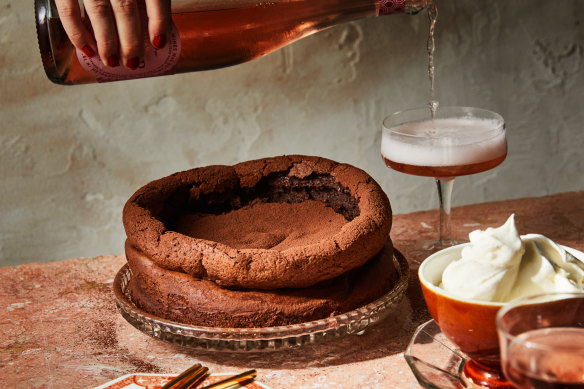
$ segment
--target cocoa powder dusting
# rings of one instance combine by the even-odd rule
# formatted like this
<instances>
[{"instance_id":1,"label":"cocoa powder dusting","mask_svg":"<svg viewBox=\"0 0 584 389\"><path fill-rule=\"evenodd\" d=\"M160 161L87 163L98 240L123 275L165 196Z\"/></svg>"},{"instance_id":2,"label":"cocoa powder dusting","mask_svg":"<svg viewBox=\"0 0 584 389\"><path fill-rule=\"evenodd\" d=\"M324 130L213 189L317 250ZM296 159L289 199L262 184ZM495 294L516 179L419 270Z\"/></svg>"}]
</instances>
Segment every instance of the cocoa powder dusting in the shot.
<instances>
[{"instance_id":1,"label":"cocoa powder dusting","mask_svg":"<svg viewBox=\"0 0 584 389\"><path fill-rule=\"evenodd\" d=\"M93 324L87 333L87 338L99 348L105 350L116 348L118 345L118 340L114 322L111 320L105 320L93 323Z\"/></svg>"},{"instance_id":2,"label":"cocoa powder dusting","mask_svg":"<svg viewBox=\"0 0 584 389\"><path fill-rule=\"evenodd\" d=\"M234 248L241 249L251 248L283 250L291 247L310 245L329 238L339 232L343 225L347 223L344 217L320 201L309 200L304 202L292 204L282 203L254 203L221 215L205 214L189 214L181 216L178 220L175 227L177 232L196 238L219 242Z\"/></svg>"}]
</instances>

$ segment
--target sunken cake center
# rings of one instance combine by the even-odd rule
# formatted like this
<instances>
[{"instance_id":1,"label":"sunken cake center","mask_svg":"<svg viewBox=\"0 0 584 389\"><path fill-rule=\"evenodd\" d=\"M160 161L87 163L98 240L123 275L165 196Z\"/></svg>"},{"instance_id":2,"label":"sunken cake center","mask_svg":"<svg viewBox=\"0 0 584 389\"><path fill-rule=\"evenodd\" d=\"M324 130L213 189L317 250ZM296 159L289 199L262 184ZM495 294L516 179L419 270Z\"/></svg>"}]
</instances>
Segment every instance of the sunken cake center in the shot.
<instances>
[{"instance_id":1,"label":"sunken cake center","mask_svg":"<svg viewBox=\"0 0 584 389\"><path fill-rule=\"evenodd\" d=\"M296 246L303 246L317 243L338 233L347 221L344 216L322 202L314 200L308 200L298 203L276 203L254 202L242 207L223 214L195 213L180 215L173 228L179 233L200 239L204 239L221 243L237 249L272 249L281 251Z\"/></svg>"}]
</instances>

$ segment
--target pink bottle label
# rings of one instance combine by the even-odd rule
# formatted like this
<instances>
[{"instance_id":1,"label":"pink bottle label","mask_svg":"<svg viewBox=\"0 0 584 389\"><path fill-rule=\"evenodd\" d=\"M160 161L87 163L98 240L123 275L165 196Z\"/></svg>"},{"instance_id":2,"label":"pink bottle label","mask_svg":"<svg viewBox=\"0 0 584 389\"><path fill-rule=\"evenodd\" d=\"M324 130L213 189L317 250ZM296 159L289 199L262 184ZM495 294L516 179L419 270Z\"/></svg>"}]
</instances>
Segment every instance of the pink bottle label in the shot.
<instances>
[{"instance_id":1,"label":"pink bottle label","mask_svg":"<svg viewBox=\"0 0 584 389\"><path fill-rule=\"evenodd\" d=\"M163 75L174 74L173 70L179 59L181 48L181 41L176 27L172 25L167 43L162 49L156 49L149 43L145 45L145 54L143 60L137 69L133 70L125 67L121 65L116 67L109 67L105 66L98 55L91 57L87 57L81 50L77 49L77 58L84 69L95 76L98 82L107 82L134 79L152 77Z\"/></svg>"},{"instance_id":2,"label":"pink bottle label","mask_svg":"<svg viewBox=\"0 0 584 389\"><path fill-rule=\"evenodd\" d=\"M377 15L386 15L400 13L404 13L406 8L406 4L407 0L377 0L376 5L377 3Z\"/></svg>"}]
</instances>

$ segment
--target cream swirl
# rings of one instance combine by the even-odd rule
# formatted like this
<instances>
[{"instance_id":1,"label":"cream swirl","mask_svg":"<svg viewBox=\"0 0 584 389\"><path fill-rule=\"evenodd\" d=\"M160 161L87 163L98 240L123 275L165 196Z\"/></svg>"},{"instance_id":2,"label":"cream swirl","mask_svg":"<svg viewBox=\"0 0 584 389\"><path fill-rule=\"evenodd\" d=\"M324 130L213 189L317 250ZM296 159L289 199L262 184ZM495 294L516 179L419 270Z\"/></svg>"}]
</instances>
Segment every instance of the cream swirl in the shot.
<instances>
[{"instance_id":1,"label":"cream swirl","mask_svg":"<svg viewBox=\"0 0 584 389\"><path fill-rule=\"evenodd\" d=\"M545 236L537 234L519 235L514 220L513 214L501 227L474 231L469 234L470 243L463 248L460 259L452 261L443 272L441 287L452 294L465 298L496 302L506 302L516 298L539 293L554 292L584 291L584 263Z\"/></svg>"}]
</instances>

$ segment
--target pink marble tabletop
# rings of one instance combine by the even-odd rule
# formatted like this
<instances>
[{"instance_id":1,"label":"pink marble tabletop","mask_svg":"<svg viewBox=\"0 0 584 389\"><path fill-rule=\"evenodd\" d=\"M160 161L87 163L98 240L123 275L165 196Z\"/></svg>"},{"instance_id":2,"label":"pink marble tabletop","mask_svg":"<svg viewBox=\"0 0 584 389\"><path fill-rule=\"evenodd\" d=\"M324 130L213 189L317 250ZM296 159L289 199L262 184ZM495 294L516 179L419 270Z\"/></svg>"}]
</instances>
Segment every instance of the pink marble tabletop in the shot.
<instances>
[{"instance_id":1,"label":"pink marble tabletop","mask_svg":"<svg viewBox=\"0 0 584 389\"><path fill-rule=\"evenodd\" d=\"M0 269L0 369L4 388L92 388L131 373L177 373L197 362L209 367L211 372L239 372L254 368L258 370L258 380L273 388L356 388L419 388L403 357L403 353L416 327L429 319L416 276L416 261L424 258L424 254L415 249L415 242L436 238L437 210L395 216L391 236L397 249L401 251L411 263L410 283L406 297L396 313L359 336L354 335L317 345L308 345L280 352L251 354L199 351L168 344L143 334L125 321L117 311L111 289L113 278L125 261L123 255L73 259L50 263L34 263ZM453 209L453 236L463 241L473 229L501 225L511 213L515 213L520 233L541 233L567 246L584 251L584 191L537 198L520 199L461 207Z\"/></svg>"}]
</instances>

